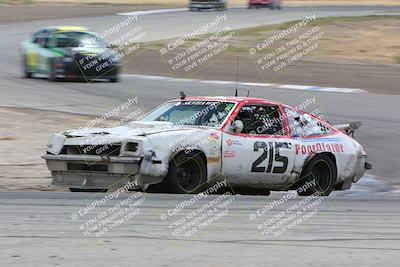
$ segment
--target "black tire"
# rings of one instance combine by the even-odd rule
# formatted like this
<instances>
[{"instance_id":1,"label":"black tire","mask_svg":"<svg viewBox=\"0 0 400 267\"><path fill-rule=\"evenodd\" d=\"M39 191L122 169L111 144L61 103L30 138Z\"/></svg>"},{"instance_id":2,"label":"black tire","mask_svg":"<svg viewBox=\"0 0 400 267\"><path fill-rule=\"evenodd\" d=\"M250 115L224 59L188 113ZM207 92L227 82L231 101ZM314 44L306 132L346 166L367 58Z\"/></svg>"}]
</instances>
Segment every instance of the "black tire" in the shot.
<instances>
[{"instance_id":1,"label":"black tire","mask_svg":"<svg viewBox=\"0 0 400 267\"><path fill-rule=\"evenodd\" d=\"M29 72L28 69L28 65L26 57L23 57L22 61L23 63L23 73L25 78L31 78L32 76L32 72Z\"/></svg>"},{"instance_id":2,"label":"black tire","mask_svg":"<svg viewBox=\"0 0 400 267\"><path fill-rule=\"evenodd\" d=\"M48 62L50 62L49 65L49 70L50 68L48 79L50 80L48 81L57 82L59 80L55 75L54 64L54 60L52 59Z\"/></svg>"},{"instance_id":3,"label":"black tire","mask_svg":"<svg viewBox=\"0 0 400 267\"><path fill-rule=\"evenodd\" d=\"M336 183L337 177L337 170L335 162L331 158L325 154L320 154L322 155L317 155L309 161L303 170L300 180L301 181L301 185L297 191L300 196L309 196L313 194L316 194L320 196L328 196L334 189ZM315 186L308 187L305 191L299 190L300 188L308 182L313 182L311 181L315 180Z\"/></svg>"},{"instance_id":4,"label":"black tire","mask_svg":"<svg viewBox=\"0 0 400 267\"><path fill-rule=\"evenodd\" d=\"M246 195L258 195L269 196L270 194L270 190L261 188L240 187L235 187L233 190L235 194Z\"/></svg>"},{"instance_id":5,"label":"black tire","mask_svg":"<svg viewBox=\"0 0 400 267\"><path fill-rule=\"evenodd\" d=\"M119 78L117 77L113 77L115 78L111 78L108 80L112 83L116 83L119 82Z\"/></svg>"},{"instance_id":6,"label":"black tire","mask_svg":"<svg viewBox=\"0 0 400 267\"><path fill-rule=\"evenodd\" d=\"M91 189L75 188L69 188L70 192L79 192L94 193L103 192L107 192L107 189Z\"/></svg>"},{"instance_id":7,"label":"black tire","mask_svg":"<svg viewBox=\"0 0 400 267\"><path fill-rule=\"evenodd\" d=\"M268 7L272 10L274 10L275 6L272 4Z\"/></svg>"},{"instance_id":8,"label":"black tire","mask_svg":"<svg viewBox=\"0 0 400 267\"><path fill-rule=\"evenodd\" d=\"M193 152L186 154L185 152L181 152L172 160L169 166L169 170L167 175L165 179L168 186L170 192L175 193L181 194L192 193L196 193L200 192L205 185L207 178L207 171L206 164L203 159L198 152Z\"/></svg>"}]
</instances>

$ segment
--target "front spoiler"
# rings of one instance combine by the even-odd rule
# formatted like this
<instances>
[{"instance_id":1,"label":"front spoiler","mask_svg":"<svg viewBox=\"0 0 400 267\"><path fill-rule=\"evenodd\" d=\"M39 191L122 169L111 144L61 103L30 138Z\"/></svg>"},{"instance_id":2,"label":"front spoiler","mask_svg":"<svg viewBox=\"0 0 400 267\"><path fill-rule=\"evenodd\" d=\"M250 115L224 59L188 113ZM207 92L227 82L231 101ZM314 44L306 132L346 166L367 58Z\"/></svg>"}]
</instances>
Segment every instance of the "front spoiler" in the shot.
<instances>
[{"instance_id":1,"label":"front spoiler","mask_svg":"<svg viewBox=\"0 0 400 267\"><path fill-rule=\"evenodd\" d=\"M52 186L83 189L101 189L118 188L132 182L137 184L141 158L111 156L111 157L91 155L57 155L47 154L41 157L46 160L47 165L53 177Z\"/></svg>"}]
</instances>

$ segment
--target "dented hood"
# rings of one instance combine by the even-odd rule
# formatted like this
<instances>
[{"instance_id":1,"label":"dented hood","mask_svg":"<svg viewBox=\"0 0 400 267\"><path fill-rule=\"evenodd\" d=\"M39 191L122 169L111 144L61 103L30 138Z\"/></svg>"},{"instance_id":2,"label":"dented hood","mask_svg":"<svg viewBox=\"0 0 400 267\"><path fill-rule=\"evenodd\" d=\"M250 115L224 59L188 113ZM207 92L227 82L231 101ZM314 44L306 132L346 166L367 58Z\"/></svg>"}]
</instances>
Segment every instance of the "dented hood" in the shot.
<instances>
[{"instance_id":1,"label":"dented hood","mask_svg":"<svg viewBox=\"0 0 400 267\"><path fill-rule=\"evenodd\" d=\"M192 126L177 126L169 122L132 122L127 126L122 126L110 128L88 128L76 130L67 131L62 133L66 138L65 143L68 144L90 144L94 143L99 144L106 144L111 142L114 143L119 142L125 139L130 138L137 136L145 136L160 133L174 131L178 131L194 129L198 129L200 127Z\"/></svg>"}]
</instances>

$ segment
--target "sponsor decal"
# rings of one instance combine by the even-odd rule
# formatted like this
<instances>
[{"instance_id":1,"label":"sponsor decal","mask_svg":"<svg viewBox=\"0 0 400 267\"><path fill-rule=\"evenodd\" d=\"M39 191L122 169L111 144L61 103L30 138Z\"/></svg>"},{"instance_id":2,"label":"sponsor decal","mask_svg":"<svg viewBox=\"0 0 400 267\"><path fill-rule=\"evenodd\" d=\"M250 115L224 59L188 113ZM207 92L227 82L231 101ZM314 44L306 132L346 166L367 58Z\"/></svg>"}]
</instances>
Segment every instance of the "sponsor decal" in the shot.
<instances>
[{"instance_id":1,"label":"sponsor decal","mask_svg":"<svg viewBox=\"0 0 400 267\"><path fill-rule=\"evenodd\" d=\"M208 157L207 160L208 163L219 163L220 161L220 157L218 156L214 156L216 157Z\"/></svg>"},{"instance_id":2,"label":"sponsor decal","mask_svg":"<svg viewBox=\"0 0 400 267\"><path fill-rule=\"evenodd\" d=\"M234 143L233 142L232 139L227 139L229 140L226 140L227 145L230 146Z\"/></svg>"},{"instance_id":3,"label":"sponsor decal","mask_svg":"<svg viewBox=\"0 0 400 267\"><path fill-rule=\"evenodd\" d=\"M213 143L217 141L219 138L218 134L216 133L211 133L209 137L208 138L209 141Z\"/></svg>"},{"instance_id":4,"label":"sponsor decal","mask_svg":"<svg viewBox=\"0 0 400 267\"><path fill-rule=\"evenodd\" d=\"M325 151L335 153L342 153L344 152L344 148L343 144L333 143L325 143L317 142L319 143L303 145L296 144L295 147L296 155L302 154L303 155L312 153L316 151Z\"/></svg>"},{"instance_id":5,"label":"sponsor decal","mask_svg":"<svg viewBox=\"0 0 400 267\"><path fill-rule=\"evenodd\" d=\"M234 151L225 151L224 153L224 157L227 158L229 158L236 157L236 152Z\"/></svg>"},{"instance_id":6,"label":"sponsor decal","mask_svg":"<svg viewBox=\"0 0 400 267\"><path fill-rule=\"evenodd\" d=\"M242 145L242 144L241 142L237 140L227 139L226 142L229 147L233 145Z\"/></svg>"}]
</instances>

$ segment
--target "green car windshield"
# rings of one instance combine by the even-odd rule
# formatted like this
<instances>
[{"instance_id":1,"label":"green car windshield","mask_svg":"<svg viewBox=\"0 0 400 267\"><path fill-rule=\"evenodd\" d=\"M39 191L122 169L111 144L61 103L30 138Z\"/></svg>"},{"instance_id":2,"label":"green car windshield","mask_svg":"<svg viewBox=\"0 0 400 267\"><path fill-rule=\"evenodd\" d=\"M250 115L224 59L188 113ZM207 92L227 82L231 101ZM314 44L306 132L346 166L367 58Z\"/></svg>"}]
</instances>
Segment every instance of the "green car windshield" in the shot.
<instances>
[{"instance_id":1,"label":"green car windshield","mask_svg":"<svg viewBox=\"0 0 400 267\"><path fill-rule=\"evenodd\" d=\"M55 39L56 41L56 47L77 47L98 48L102 48L107 47L107 43L105 42L95 35L87 32L58 32Z\"/></svg>"},{"instance_id":2,"label":"green car windshield","mask_svg":"<svg viewBox=\"0 0 400 267\"><path fill-rule=\"evenodd\" d=\"M185 125L202 126L220 128L236 104L231 102L207 101L183 101L178 101L168 102L154 110L141 119L141 121L161 121L170 122L176 125Z\"/></svg>"}]
</instances>

